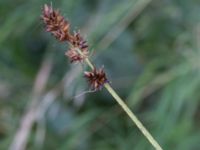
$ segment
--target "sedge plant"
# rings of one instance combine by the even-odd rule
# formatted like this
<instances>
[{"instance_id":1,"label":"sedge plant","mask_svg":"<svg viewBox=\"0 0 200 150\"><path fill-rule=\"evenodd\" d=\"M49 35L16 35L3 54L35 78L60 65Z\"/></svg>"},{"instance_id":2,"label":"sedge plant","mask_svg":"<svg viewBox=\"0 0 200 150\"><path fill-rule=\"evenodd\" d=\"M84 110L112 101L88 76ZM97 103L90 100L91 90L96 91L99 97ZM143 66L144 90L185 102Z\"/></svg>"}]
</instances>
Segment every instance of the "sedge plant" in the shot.
<instances>
[{"instance_id":1,"label":"sedge plant","mask_svg":"<svg viewBox=\"0 0 200 150\"><path fill-rule=\"evenodd\" d=\"M135 124L156 150L162 150L162 148L150 133L136 116L125 103L115 91L111 86L106 76L106 74L103 68L103 67L98 69L89 59L89 47L87 41L81 36L80 31L78 32L73 32L73 34L70 33L70 25L69 21L64 18L60 13L59 10L54 10L52 6L45 4L42 11L42 15L41 17L45 25L46 31L51 33L58 41L63 42L67 42L69 45L69 49L65 54L69 59L71 63L84 63L88 65L91 70L89 71L85 71L84 74L85 78L87 79L90 86L94 91L97 91L103 88L103 87L107 89L107 90L127 114L130 118L133 123Z\"/></svg>"}]
</instances>

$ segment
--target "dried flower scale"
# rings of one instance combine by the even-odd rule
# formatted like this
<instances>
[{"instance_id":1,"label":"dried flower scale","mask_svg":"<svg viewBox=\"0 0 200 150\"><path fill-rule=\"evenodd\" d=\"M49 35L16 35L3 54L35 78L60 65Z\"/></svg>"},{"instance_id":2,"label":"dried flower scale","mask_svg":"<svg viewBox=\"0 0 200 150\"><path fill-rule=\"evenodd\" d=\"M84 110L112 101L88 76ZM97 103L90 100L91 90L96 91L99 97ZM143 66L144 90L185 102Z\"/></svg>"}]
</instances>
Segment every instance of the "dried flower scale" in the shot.
<instances>
[{"instance_id":1,"label":"dried flower scale","mask_svg":"<svg viewBox=\"0 0 200 150\"><path fill-rule=\"evenodd\" d=\"M108 82L106 75L103 69L103 68L98 69L92 64L88 58L89 54L87 41L81 36L80 32L75 32L72 34L70 34L70 25L68 21L64 19L64 18L60 13L58 10L53 10L53 8L52 7L45 4L43 9L43 13L41 17L45 25L46 30L47 32L51 32L56 38L57 39L62 42L68 42L70 47L68 51L64 55L68 56L71 62L84 62L93 70L89 71L84 71L84 75L87 79L89 83L91 88L96 91L96 90L100 90L104 86L107 90L113 97L121 107L127 114L129 116L133 123L135 123L138 128L149 141L156 150L163 150L162 148L153 137L145 127L130 109L118 95L110 85Z\"/></svg>"}]
</instances>

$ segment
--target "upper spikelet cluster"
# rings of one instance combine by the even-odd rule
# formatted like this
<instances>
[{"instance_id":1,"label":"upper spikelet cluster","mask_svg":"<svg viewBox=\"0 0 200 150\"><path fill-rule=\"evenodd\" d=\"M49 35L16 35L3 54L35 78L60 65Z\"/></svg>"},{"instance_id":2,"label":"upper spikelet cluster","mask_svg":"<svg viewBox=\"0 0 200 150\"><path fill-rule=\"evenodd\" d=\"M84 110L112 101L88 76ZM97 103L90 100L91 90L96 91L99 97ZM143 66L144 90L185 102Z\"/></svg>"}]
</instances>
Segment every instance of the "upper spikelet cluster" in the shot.
<instances>
[{"instance_id":1,"label":"upper spikelet cluster","mask_svg":"<svg viewBox=\"0 0 200 150\"><path fill-rule=\"evenodd\" d=\"M80 32L74 32L72 35L70 32L70 24L68 20L65 20L58 10L54 10L52 7L45 4L43 8L43 12L41 17L45 25L46 31L52 33L53 36L57 39L62 42L64 41L69 43L70 47L68 51L64 55L68 56L71 62L81 62L88 58L89 54L87 41L81 36ZM85 76L88 80L92 89L97 90L101 89L104 84L108 81L106 77L106 75L103 69L104 68L99 69L99 70L95 68L90 72L85 72L84 74Z\"/></svg>"},{"instance_id":2,"label":"upper spikelet cluster","mask_svg":"<svg viewBox=\"0 0 200 150\"><path fill-rule=\"evenodd\" d=\"M55 37L57 39L60 41L65 41L70 43L70 47L69 51L66 52L66 56L68 56L71 62L78 62L82 61L86 58L87 58L89 53L88 50L88 46L87 42L80 34L80 32L74 32L74 34L71 34L70 31L70 24L68 20L65 20L58 10L54 10L52 7L45 4L43 8L43 12L41 17L45 25L45 26L47 32L51 32ZM76 48L80 49L84 55L85 56L81 56L77 51L76 53Z\"/></svg>"}]
</instances>

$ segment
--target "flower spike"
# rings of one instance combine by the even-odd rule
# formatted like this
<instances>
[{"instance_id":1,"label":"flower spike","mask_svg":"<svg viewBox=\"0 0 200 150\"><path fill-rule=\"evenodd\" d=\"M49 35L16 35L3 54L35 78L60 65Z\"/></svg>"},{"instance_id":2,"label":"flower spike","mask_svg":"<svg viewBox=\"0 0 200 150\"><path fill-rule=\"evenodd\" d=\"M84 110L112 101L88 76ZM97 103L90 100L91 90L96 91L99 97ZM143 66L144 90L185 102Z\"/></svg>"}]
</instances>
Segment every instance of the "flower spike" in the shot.
<instances>
[{"instance_id":1,"label":"flower spike","mask_svg":"<svg viewBox=\"0 0 200 150\"><path fill-rule=\"evenodd\" d=\"M103 86L104 84L108 82L106 75L103 69L103 68L98 69L98 71L96 68L94 69L90 72L84 72L84 76L87 78L90 85L92 89L96 90L100 90Z\"/></svg>"},{"instance_id":2,"label":"flower spike","mask_svg":"<svg viewBox=\"0 0 200 150\"><path fill-rule=\"evenodd\" d=\"M56 38L57 39L60 41L64 41L69 40L70 36L69 31L70 25L68 21L64 19L64 17L59 14L61 13L57 10L53 10L53 8L52 7L45 4L43 8L43 13L41 17L44 22L46 29L47 32L51 32Z\"/></svg>"}]
</instances>

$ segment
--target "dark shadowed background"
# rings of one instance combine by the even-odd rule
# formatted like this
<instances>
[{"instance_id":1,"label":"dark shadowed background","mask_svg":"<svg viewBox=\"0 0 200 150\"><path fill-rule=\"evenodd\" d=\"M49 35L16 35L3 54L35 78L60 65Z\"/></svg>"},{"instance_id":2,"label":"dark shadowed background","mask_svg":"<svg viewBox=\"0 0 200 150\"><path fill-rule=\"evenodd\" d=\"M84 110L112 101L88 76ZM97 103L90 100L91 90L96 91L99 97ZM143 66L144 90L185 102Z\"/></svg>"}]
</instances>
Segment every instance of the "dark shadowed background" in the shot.
<instances>
[{"instance_id":1,"label":"dark shadowed background","mask_svg":"<svg viewBox=\"0 0 200 150\"><path fill-rule=\"evenodd\" d=\"M165 150L200 150L200 18L200 0L58 0L54 1L36 0L0 0L0 150L123 150L149 150L154 149L104 88L98 92L79 95L84 92L90 90L83 76L83 65L77 64L71 64L64 54L68 48L67 44L61 43L44 30L40 16L42 7L45 3L52 4L54 8L58 8L71 23L72 30L80 30L82 34L88 41L92 52L91 59L98 67L104 66L112 86L131 108Z\"/></svg>"}]
</instances>

